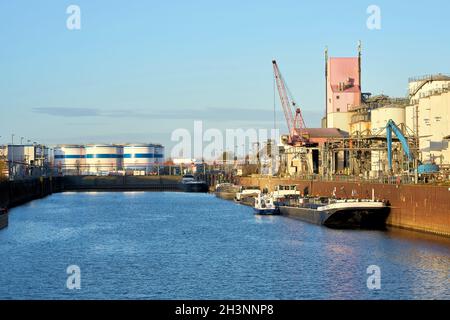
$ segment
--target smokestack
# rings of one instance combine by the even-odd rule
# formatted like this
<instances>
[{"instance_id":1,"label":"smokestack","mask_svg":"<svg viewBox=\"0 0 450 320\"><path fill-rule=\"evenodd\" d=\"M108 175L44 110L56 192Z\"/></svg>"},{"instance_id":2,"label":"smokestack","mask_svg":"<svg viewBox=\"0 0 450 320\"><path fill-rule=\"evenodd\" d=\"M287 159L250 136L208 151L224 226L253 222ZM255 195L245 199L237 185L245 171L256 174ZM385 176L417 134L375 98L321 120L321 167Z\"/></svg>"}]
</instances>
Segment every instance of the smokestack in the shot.
<instances>
[{"instance_id":1,"label":"smokestack","mask_svg":"<svg viewBox=\"0 0 450 320\"><path fill-rule=\"evenodd\" d=\"M360 39L358 42L358 66L359 84L362 92L361 74L361 69L362 51L362 43Z\"/></svg>"}]
</instances>

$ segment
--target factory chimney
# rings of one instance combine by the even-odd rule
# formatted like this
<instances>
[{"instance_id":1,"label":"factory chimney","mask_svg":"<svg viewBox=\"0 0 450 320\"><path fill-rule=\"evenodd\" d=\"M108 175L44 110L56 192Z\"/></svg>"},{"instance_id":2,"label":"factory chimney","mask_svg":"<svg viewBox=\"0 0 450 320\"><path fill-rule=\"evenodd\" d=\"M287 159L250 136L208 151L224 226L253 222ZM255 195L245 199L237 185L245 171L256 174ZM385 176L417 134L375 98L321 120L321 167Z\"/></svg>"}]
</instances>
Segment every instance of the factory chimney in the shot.
<instances>
[{"instance_id":1,"label":"factory chimney","mask_svg":"<svg viewBox=\"0 0 450 320\"><path fill-rule=\"evenodd\" d=\"M362 93L361 71L361 67L362 53L362 43L360 39L358 42L358 65L359 83Z\"/></svg>"}]
</instances>

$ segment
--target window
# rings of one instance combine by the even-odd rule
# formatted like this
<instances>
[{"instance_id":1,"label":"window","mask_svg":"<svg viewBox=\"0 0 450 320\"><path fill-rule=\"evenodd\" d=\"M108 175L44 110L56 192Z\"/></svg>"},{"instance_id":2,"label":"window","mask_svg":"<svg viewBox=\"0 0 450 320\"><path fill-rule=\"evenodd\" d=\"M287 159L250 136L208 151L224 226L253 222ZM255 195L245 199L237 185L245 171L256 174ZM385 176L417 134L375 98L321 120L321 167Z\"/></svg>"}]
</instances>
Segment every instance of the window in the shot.
<instances>
[{"instance_id":1,"label":"window","mask_svg":"<svg viewBox=\"0 0 450 320\"><path fill-rule=\"evenodd\" d=\"M340 98L339 94L338 96L337 94L336 99L339 100Z\"/></svg>"},{"instance_id":2,"label":"window","mask_svg":"<svg viewBox=\"0 0 450 320\"><path fill-rule=\"evenodd\" d=\"M340 108L337 108L337 112L340 112Z\"/></svg>"}]
</instances>

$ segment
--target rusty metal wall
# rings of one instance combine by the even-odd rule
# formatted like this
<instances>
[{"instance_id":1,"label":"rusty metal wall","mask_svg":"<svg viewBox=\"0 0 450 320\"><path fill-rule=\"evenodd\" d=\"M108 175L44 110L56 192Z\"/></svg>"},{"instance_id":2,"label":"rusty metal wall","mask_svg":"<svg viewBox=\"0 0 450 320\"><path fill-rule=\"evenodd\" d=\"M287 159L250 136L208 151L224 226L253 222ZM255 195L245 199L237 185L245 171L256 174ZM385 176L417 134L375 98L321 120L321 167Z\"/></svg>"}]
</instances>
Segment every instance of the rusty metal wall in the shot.
<instances>
[{"instance_id":1,"label":"rusty metal wall","mask_svg":"<svg viewBox=\"0 0 450 320\"><path fill-rule=\"evenodd\" d=\"M244 185L258 185L262 188L268 188L271 192L276 185L285 184L296 184L301 191L308 191L309 194L321 196L331 196L335 187L337 197L351 197L353 189L356 193L358 198L371 198L373 188L376 199L381 199L388 200L391 205L391 212L388 221L388 225L396 227L403 228L446 236L450 237L450 188L441 186L417 185L395 185L367 183L326 182L308 181L302 181L294 179L270 178L240 178L239 182Z\"/></svg>"}]
</instances>

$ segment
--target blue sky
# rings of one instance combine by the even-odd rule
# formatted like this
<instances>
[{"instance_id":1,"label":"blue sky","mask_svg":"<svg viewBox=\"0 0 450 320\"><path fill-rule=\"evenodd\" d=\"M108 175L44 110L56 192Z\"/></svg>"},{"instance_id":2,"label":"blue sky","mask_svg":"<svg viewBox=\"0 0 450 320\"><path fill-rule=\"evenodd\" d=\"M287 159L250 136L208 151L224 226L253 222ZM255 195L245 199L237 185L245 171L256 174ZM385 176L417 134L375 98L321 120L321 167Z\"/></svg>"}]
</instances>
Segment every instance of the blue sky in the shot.
<instances>
[{"instance_id":1,"label":"blue sky","mask_svg":"<svg viewBox=\"0 0 450 320\"><path fill-rule=\"evenodd\" d=\"M160 142L170 146L170 133L177 128L192 129L194 120L204 120L205 128L271 128L273 124L273 75L271 60L276 58L290 88L303 110L307 126L318 127L324 110L323 49L328 45L331 56L355 56L358 39L363 41L363 91L398 96L406 95L408 77L438 72L450 73L449 59L450 55L449 30L447 21L450 5L447 0L411 1L323 1L114 1L89 0L55 1L14 1L0 0L0 118L0 143L8 142L12 133L19 137L50 144L102 142ZM81 7L81 30L71 31L66 28L66 9L72 3ZM367 6L375 4L381 8L382 30L370 30L366 28ZM283 115L277 99L277 126L285 127Z\"/></svg>"}]
</instances>

